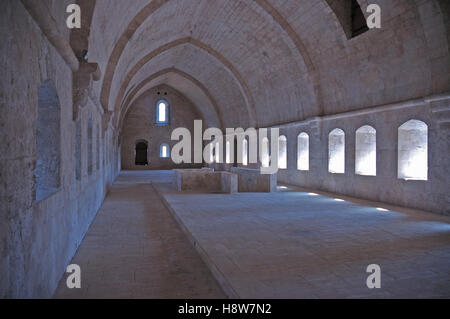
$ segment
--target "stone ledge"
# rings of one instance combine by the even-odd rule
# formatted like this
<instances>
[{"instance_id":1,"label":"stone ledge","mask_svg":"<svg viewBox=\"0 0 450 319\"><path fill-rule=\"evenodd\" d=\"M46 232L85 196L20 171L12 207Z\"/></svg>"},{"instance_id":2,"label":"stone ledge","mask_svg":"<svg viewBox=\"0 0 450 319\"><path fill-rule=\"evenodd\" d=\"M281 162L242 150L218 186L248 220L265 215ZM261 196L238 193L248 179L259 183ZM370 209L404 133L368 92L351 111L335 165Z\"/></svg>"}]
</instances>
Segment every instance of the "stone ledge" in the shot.
<instances>
[{"instance_id":1,"label":"stone ledge","mask_svg":"<svg viewBox=\"0 0 450 319\"><path fill-rule=\"evenodd\" d=\"M209 193L236 193L238 190L238 179L237 175L229 172L216 172L210 168L204 168L200 169L174 169L174 179L173 183L178 191L197 191Z\"/></svg>"},{"instance_id":2,"label":"stone ledge","mask_svg":"<svg viewBox=\"0 0 450 319\"><path fill-rule=\"evenodd\" d=\"M226 296L230 299L239 299L240 297L230 284L222 273L213 262L211 257L207 253L199 244L193 235L189 230L183 222L177 215L162 193L158 186L154 184L151 185L162 202L176 222L191 244L198 253L216 280L218 284L222 289Z\"/></svg>"}]
</instances>

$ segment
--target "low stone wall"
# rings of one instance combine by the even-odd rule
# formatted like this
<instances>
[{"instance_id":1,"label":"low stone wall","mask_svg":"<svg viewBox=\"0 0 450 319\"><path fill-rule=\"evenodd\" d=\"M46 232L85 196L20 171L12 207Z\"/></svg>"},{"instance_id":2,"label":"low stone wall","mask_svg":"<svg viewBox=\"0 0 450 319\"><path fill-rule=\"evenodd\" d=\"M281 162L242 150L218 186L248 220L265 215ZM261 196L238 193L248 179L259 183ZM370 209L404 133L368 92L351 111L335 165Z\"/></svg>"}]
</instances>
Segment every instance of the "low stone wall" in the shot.
<instances>
[{"instance_id":1,"label":"low stone wall","mask_svg":"<svg viewBox=\"0 0 450 319\"><path fill-rule=\"evenodd\" d=\"M238 175L238 192L275 192L277 185L277 174L261 174L260 169L254 169L238 167L232 167L231 172Z\"/></svg>"},{"instance_id":2,"label":"low stone wall","mask_svg":"<svg viewBox=\"0 0 450 319\"><path fill-rule=\"evenodd\" d=\"M228 172L218 172L215 174L220 174L221 178L221 189L223 193L237 193L238 191L238 176L235 174Z\"/></svg>"},{"instance_id":3,"label":"low stone wall","mask_svg":"<svg viewBox=\"0 0 450 319\"><path fill-rule=\"evenodd\" d=\"M174 170L174 183L178 191L198 191L210 193L236 193L238 189L238 180L237 175L227 172L214 172L214 170L210 168L203 168L201 169L178 169Z\"/></svg>"}]
</instances>

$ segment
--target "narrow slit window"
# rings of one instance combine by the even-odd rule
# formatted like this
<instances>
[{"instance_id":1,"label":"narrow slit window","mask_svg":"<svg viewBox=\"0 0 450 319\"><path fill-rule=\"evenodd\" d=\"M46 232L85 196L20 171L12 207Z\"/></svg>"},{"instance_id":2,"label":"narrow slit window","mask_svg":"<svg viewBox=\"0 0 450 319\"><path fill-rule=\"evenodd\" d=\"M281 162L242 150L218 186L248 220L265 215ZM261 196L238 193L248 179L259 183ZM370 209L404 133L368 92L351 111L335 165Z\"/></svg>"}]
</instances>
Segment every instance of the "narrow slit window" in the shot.
<instances>
[{"instance_id":1,"label":"narrow slit window","mask_svg":"<svg viewBox=\"0 0 450 319\"><path fill-rule=\"evenodd\" d=\"M308 171L309 169L309 136L308 134L303 132L304 133L299 134L297 140L298 153L297 154L297 166L298 170L303 171Z\"/></svg>"},{"instance_id":2,"label":"narrow slit window","mask_svg":"<svg viewBox=\"0 0 450 319\"><path fill-rule=\"evenodd\" d=\"M283 135L279 137L279 157L278 159L279 169L287 169L287 140L286 136Z\"/></svg>"},{"instance_id":3,"label":"narrow slit window","mask_svg":"<svg viewBox=\"0 0 450 319\"><path fill-rule=\"evenodd\" d=\"M248 142L246 138L245 138L242 143L243 143L242 158L242 164L245 166L249 165L248 164Z\"/></svg>"},{"instance_id":4,"label":"narrow slit window","mask_svg":"<svg viewBox=\"0 0 450 319\"><path fill-rule=\"evenodd\" d=\"M215 146L215 162L217 163L221 163L221 156L220 143L216 143Z\"/></svg>"},{"instance_id":5,"label":"narrow slit window","mask_svg":"<svg viewBox=\"0 0 450 319\"><path fill-rule=\"evenodd\" d=\"M167 101L163 100L159 100L157 103L156 110L156 123L159 125L167 125L169 122L169 105Z\"/></svg>"},{"instance_id":6,"label":"narrow slit window","mask_svg":"<svg viewBox=\"0 0 450 319\"><path fill-rule=\"evenodd\" d=\"M345 174L345 132L341 129L337 128L330 132L329 137L329 172L336 174Z\"/></svg>"},{"instance_id":7,"label":"narrow slit window","mask_svg":"<svg viewBox=\"0 0 450 319\"><path fill-rule=\"evenodd\" d=\"M269 167L270 162L269 153L269 139L266 137L264 137L262 141L261 150L261 161L262 167Z\"/></svg>"},{"instance_id":8,"label":"narrow slit window","mask_svg":"<svg viewBox=\"0 0 450 319\"><path fill-rule=\"evenodd\" d=\"M229 164L231 163L231 152L230 148L231 146L229 141L226 141L226 163Z\"/></svg>"},{"instance_id":9,"label":"narrow slit window","mask_svg":"<svg viewBox=\"0 0 450 319\"><path fill-rule=\"evenodd\" d=\"M160 148L160 157L163 158L169 158L170 156L170 149L168 144L162 144Z\"/></svg>"},{"instance_id":10,"label":"narrow slit window","mask_svg":"<svg viewBox=\"0 0 450 319\"><path fill-rule=\"evenodd\" d=\"M376 176L376 130L370 126L366 125L361 127L356 131L355 152L355 172L357 175L372 176Z\"/></svg>"}]
</instances>

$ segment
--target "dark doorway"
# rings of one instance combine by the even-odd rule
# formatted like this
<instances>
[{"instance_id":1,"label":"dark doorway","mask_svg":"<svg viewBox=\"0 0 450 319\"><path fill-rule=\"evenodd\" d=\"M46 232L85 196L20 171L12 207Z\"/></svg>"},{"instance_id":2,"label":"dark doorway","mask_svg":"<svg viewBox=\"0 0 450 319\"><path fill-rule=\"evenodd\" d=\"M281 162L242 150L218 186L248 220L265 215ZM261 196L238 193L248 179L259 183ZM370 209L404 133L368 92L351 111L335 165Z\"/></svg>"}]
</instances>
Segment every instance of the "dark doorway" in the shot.
<instances>
[{"instance_id":1,"label":"dark doorway","mask_svg":"<svg viewBox=\"0 0 450 319\"><path fill-rule=\"evenodd\" d=\"M135 155L135 165L138 165L143 166L148 165L147 152L148 148L148 144L145 142L139 142L136 144Z\"/></svg>"}]
</instances>

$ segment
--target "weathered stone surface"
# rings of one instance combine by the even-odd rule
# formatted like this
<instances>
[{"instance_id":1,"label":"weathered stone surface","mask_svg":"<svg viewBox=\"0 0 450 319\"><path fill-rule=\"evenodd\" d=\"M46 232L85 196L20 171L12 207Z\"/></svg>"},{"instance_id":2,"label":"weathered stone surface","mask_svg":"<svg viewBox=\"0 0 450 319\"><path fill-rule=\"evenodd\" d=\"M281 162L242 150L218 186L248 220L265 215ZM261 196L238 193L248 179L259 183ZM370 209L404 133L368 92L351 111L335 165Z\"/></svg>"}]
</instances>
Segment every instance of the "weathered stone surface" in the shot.
<instances>
[{"instance_id":1,"label":"weathered stone surface","mask_svg":"<svg viewBox=\"0 0 450 319\"><path fill-rule=\"evenodd\" d=\"M236 193L238 190L238 175L228 172L216 172L210 168L203 168L201 169L178 169L174 170L174 184L178 191L189 191L213 193Z\"/></svg>"},{"instance_id":2,"label":"weathered stone surface","mask_svg":"<svg viewBox=\"0 0 450 319\"><path fill-rule=\"evenodd\" d=\"M160 85L148 91L134 102L126 116L123 125L121 135L121 152L122 168L130 170L165 169L188 167L193 167L193 165L185 164L175 165L170 158L160 158L160 148L162 144L168 144L171 150L177 141L171 141L171 135L173 130L180 127L186 128L193 132L194 120L200 120L202 119L190 101L185 97L174 89L166 85ZM156 103L162 99L169 101L169 124L166 126L155 124L156 118ZM135 164L135 152L136 144L140 141L144 141L148 144L147 153L148 165L142 166Z\"/></svg>"},{"instance_id":3,"label":"weathered stone surface","mask_svg":"<svg viewBox=\"0 0 450 319\"><path fill-rule=\"evenodd\" d=\"M230 171L238 175L238 192L272 192L276 191L277 181L277 174L261 174L260 169L255 169L239 167L232 167Z\"/></svg>"},{"instance_id":4,"label":"weathered stone surface","mask_svg":"<svg viewBox=\"0 0 450 319\"><path fill-rule=\"evenodd\" d=\"M200 167L204 164L175 166L169 159L159 159L159 145L166 141L171 147L170 134L178 125L192 130L193 119L204 119L205 126L230 127L278 127L287 138L287 167L274 176L258 176L258 163L245 167L256 171L240 170L240 189L273 191L277 178L281 182L449 215L450 155L449 105L450 95L450 13L448 0L380 0L383 27L349 38L350 16L342 1L254 0L135 0L131 1L79 0L82 10L82 29L72 31L66 27L66 8L72 0L3 0L0 15L0 131L2 142L0 146L0 297L50 297L121 168L132 169ZM410 120L419 120L427 125L427 180L404 180L397 166L399 127ZM376 176L355 175L356 130L368 124L376 130ZM338 127L345 133L345 170L341 175L328 172L329 133ZM155 92L158 88L172 99L171 125L156 128L153 123ZM302 131L309 134L309 171L297 170L297 137ZM148 140L150 166L137 168L134 164L134 149L137 139ZM39 89L47 83L55 94L44 94L50 103L39 118ZM220 188L234 192L233 175L221 173ZM370 1L357 0L364 14ZM231 171L231 165L219 164L220 170ZM408 163L409 157L402 156L401 162Z\"/></svg>"},{"instance_id":5,"label":"weathered stone surface","mask_svg":"<svg viewBox=\"0 0 450 319\"><path fill-rule=\"evenodd\" d=\"M2 138L0 145L0 290L0 297L42 298L51 297L61 276L80 243L117 172L117 148L111 147L113 134L110 127L103 138L97 139L94 130L93 149L99 155L99 168L94 170L90 176L87 172L87 120L92 119L93 123L100 124L101 114L90 100L81 112L82 178L76 179L76 165L75 146L76 126L72 119L72 72L68 65L19 1L5 1L0 14L0 32L2 40L0 46L0 63L3 77L0 83L1 103L0 131ZM38 125L44 126L53 124L57 120L59 134L44 136L41 146L55 145L54 151L60 154L51 161L44 161L49 168L59 172L51 192L36 201L36 180L35 173L40 174L37 153L37 135ZM49 117L50 122L38 123L38 94L40 86L50 80L59 100L60 112L56 118ZM69 34L63 15L67 1L58 1L49 6L49 15L57 16L62 25L57 24L66 40Z\"/></svg>"},{"instance_id":6,"label":"weathered stone surface","mask_svg":"<svg viewBox=\"0 0 450 319\"><path fill-rule=\"evenodd\" d=\"M299 189L291 186L281 192L271 193L239 193L231 195L217 194L181 194L164 185L158 184L158 189L170 210L229 297L238 298L448 298L450 294L449 276L450 272L450 257L448 231L449 217L373 202L344 197L345 201L335 202L333 193L321 193L311 197L308 189ZM381 266L381 289L368 289L366 285L367 275L367 266L374 263ZM386 211L377 210L378 205L383 205Z\"/></svg>"},{"instance_id":7,"label":"weathered stone surface","mask_svg":"<svg viewBox=\"0 0 450 319\"><path fill-rule=\"evenodd\" d=\"M224 295L207 268L170 215L150 183L170 182L171 171L128 171L121 173L111 189L71 263L80 265L82 272L82 280L81 289L68 289L66 285L67 273L63 276L53 298L138 298L224 298Z\"/></svg>"},{"instance_id":8,"label":"weathered stone surface","mask_svg":"<svg viewBox=\"0 0 450 319\"><path fill-rule=\"evenodd\" d=\"M438 120L431 111L430 104L436 99L441 100L445 97L435 97L428 99L424 99L366 109L337 116L324 117L316 121L307 121L288 124L279 126L280 132L288 137L288 169L279 171L278 178L280 182L319 189L340 194L405 206L443 214L450 214L448 197L450 181L448 172L450 145L448 134L448 130L443 129ZM420 120L428 126L428 180L406 180L398 178L398 128L411 119ZM377 163L376 176L363 176L356 173L355 152L356 130L365 125L371 125L376 131L376 149ZM345 174L332 174L328 172L328 134L336 128L341 128L345 133ZM310 171L297 170L297 136L304 131L309 135L310 155Z\"/></svg>"}]
</instances>

